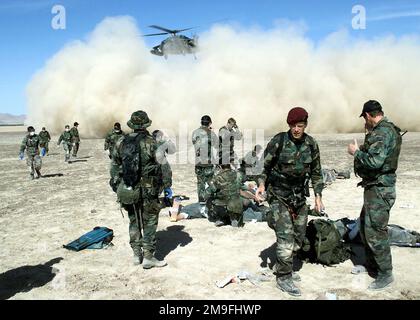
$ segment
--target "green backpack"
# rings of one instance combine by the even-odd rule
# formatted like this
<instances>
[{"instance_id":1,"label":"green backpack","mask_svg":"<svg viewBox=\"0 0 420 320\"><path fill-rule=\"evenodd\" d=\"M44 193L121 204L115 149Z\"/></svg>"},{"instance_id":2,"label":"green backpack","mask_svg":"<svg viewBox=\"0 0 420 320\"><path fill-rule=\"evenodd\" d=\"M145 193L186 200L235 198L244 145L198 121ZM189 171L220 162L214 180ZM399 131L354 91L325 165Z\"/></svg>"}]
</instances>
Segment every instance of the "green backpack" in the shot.
<instances>
[{"instance_id":1,"label":"green backpack","mask_svg":"<svg viewBox=\"0 0 420 320\"><path fill-rule=\"evenodd\" d=\"M306 231L306 239L304 240L304 244L300 252L300 257L314 263L320 263L324 265L331 265L343 262L350 258L351 254L351 250L343 241L333 221L328 219L314 219L309 222Z\"/></svg>"}]
</instances>

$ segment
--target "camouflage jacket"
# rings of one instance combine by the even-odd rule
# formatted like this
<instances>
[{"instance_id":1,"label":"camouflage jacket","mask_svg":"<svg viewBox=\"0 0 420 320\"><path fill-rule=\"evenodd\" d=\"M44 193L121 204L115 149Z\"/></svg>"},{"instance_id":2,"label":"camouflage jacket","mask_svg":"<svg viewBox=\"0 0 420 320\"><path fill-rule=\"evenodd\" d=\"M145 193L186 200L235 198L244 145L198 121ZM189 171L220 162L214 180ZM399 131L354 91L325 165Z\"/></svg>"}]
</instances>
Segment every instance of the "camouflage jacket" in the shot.
<instances>
[{"instance_id":1,"label":"camouflage jacket","mask_svg":"<svg viewBox=\"0 0 420 320\"><path fill-rule=\"evenodd\" d=\"M70 131L64 131L60 136L58 142L58 146L63 140L64 142L65 143L69 145L72 144L72 135Z\"/></svg>"},{"instance_id":2,"label":"camouflage jacket","mask_svg":"<svg viewBox=\"0 0 420 320\"><path fill-rule=\"evenodd\" d=\"M48 131L40 131L38 135L41 143L44 142L49 142L51 139L51 137Z\"/></svg>"},{"instance_id":3,"label":"camouflage jacket","mask_svg":"<svg viewBox=\"0 0 420 320\"><path fill-rule=\"evenodd\" d=\"M307 189L307 183L311 180L315 194L321 195L324 187L321 169L320 153L318 145L314 138L305 133L300 141L296 142L291 137L290 129L288 132L279 133L271 139L264 152L264 169L259 179L258 183L265 183L272 186L280 196L285 199L290 199L298 195L303 198L302 194L309 196Z\"/></svg>"},{"instance_id":4,"label":"camouflage jacket","mask_svg":"<svg viewBox=\"0 0 420 320\"><path fill-rule=\"evenodd\" d=\"M195 150L195 162L196 166L212 166L217 163L217 157L215 154L215 150L217 150L218 144L218 138L216 134L209 128L205 126L202 126L194 131L193 130L192 138L192 142L194 146Z\"/></svg>"},{"instance_id":5,"label":"camouflage jacket","mask_svg":"<svg viewBox=\"0 0 420 320\"><path fill-rule=\"evenodd\" d=\"M123 136L124 136L124 132L121 130L118 132L114 130L116 129L112 129L112 130L108 132L105 138L104 146L104 150L109 150L111 154L112 152L112 151L117 141Z\"/></svg>"},{"instance_id":6,"label":"camouflage jacket","mask_svg":"<svg viewBox=\"0 0 420 320\"><path fill-rule=\"evenodd\" d=\"M72 127L70 130L71 136L72 134L71 142L75 143L80 142L80 139L78 129L76 127Z\"/></svg>"},{"instance_id":7,"label":"camouflage jacket","mask_svg":"<svg viewBox=\"0 0 420 320\"><path fill-rule=\"evenodd\" d=\"M163 188L168 188L172 186L172 171L169 163L166 157L166 154L174 154L176 151L176 147L174 143L172 141L168 140L164 140L164 141L157 142L157 146L156 157L158 161L161 164Z\"/></svg>"},{"instance_id":8,"label":"camouflage jacket","mask_svg":"<svg viewBox=\"0 0 420 320\"><path fill-rule=\"evenodd\" d=\"M371 185L394 186L396 182L396 171L398 167L398 162L402 140L400 133L401 130L392 123L385 117L370 131L366 134L364 144L354 153L354 164L355 174L359 176L363 179L360 185L364 186Z\"/></svg>"},{"instance_id":9,"label":"camouflage jacket","mask_svg":"<svg viewBox=\"0 0 420 320\"><path fill-rule=\"evenodd\" d=\"M243 186L242 179L242 175L237 171L230 169L222 169L217 172L210 181L208 187L206 188L204 198L208 199L212 196L215 205L228 206L230 203L241 202L240 191Z\"/></svg>"},{"instance_id":10,"label":"camouflage jacket","mask_svg":"<svg viewBox=\"0 0 420 320\"><path fill-rule=\"evenodd\" d=\"M231 156L233 156L234 152L234 140L238 140L242 139L242 134L240 130L239 132L239 129L232 130L234 129L230 130L225 126L223 126L219 131L219 159L221 159L223 154L224 157Z\"/></svg>"},{"instance_id":11,"label":"camouflage jacket","mask_svg":"<svg viewBox=\"0 0 420 320\"><path fill-rule=\"evenodd\" d=\"M32 156L37 155L39 155L39 142L40 144L39 136L35 134L34 136L30 136L29 134L25 136L22 142L20 147L20 151L21 153L25 151L25 148L27 153L27 154Z\"/></svg>"},{"instance_id":12,"label":"camouflage jacket","mask_svg":"<svg viewBox=\"0 0 420 320\"><path fill-rule=\"evenodd\" d=\"M157 150L158 146L157 143L147 130L142 130L142 131L129 134L122 137L117 141L115 146L112 151L112 159L117 165L115 174L122 179L123 174L122 145L125 137L139 134L143 135L140 141L140 159L141 167L138 169L141 173L141 178L138 184L142 187L150 190L155 195L160 192L164 181L167 177L163 177L161 167L157 158Z\"/></svg>"}]
</instances>

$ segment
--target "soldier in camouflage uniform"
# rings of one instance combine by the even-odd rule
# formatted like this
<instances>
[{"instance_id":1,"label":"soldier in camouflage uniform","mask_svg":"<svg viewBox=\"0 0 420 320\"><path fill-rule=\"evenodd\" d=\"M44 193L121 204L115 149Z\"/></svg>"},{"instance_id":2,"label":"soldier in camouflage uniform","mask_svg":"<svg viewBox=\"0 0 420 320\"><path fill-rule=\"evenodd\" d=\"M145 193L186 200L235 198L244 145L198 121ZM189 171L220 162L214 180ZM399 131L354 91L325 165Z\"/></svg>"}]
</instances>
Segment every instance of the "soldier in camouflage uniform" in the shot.
<instances>
[{"instance_id":1,"label":"soldier in camouflage uniform","mask_svg":"<svg viewBox=\"0 0 420 320\"><path fill-rule=\"evenodd\" d=\"M227 125L219 129L219 160L220 164L227 164L231 163L236 165L235 162L238 159L234 151L234 141L242 139L242 134L237 125L235 119L231 118L227 121Z\"/></svg>"},{"instance_id":2,"label":"soldier in camouflage uniform","mask_svg":"<svg viewBox=\"0 0 420 320\"><path fill-rule=\"evenodd\" d=\"M134 132L126 135L118 140L113 151L113 158L121 170L117 173L121 181L120 187L124 185L123 176L123 146L126 140L140 135L139 146L139 162L140 166L139 170L140 178L135 187L141 191L139 201L133 205L126 205L122 203L122 207L128 212L129 220L129 226L130 244L134 253L134 260L135 264L143 264L143 269L149 269L155 267L163 267L167 265L165 261L159 261L154 256L156 248L156 233L159 213L161 208L158 197L161 189L162 177L161 168L156 156L158 145L146 128L150 126L152 122L145 111L137 111L132 114L130 119L127 124ZM136 211L140 213L140 220L137 224ZM143 235L140 230L143 225Z\"/></svg>"},{"instance_id":3,"label":"soldier in camouflage uniform","mask_svg":"<svg viewBox=\"0 0 420 320\"><path fill-rule=\"evenodd\" d=\"M157 158L159 163L161 164L162 176L164 195L167 200L172 199L172 195L173 195L171 187L172 187L172 172L171 167L168 161L167 162L166 154L175 154L176 150L176 146L168 137L164 136L163 132L159 130L155 130L152 135L157 143L158 147L157 152Z\"/></svg>"},{"instance_id":4,"label":"soldier in camouflage uniform","mask_svg":"<svg viewBox=\"0 0 420 320\"><path fill-rule=\"evenodd\" d=\"M68 162L70 159L70 155L72 148L73 144L72 143L72 135L70 132L70 126L66 124L64 132L60 135L57 145L58 147L63 141L63 146L65 153L65 162Z\"/></svg>"},{"instance_id":5,"label":"soldier in camouflage uniform","mask_svg":"<svg viewBox=\"0 0 420 320\"><path fill-rule=\"evenodd\" d=\"M255 145L252 151L248 152L245 156L241 161L241 165L239 169L242 173L244 177L245 181L256 181L263 171L264 166L263 149L261 145Z\"/></svg>"},{"instance_id":6,"label":"soldier in camouflage uniform","mask_svg":"<svg viewBox=\"0 0 420 320\"><path fill-rule=\"evenodd\" d=\"M201 118L201 127L192 132L192 140L195 150L195 171L197 178L197 185L198 199L201 206L201 212L203 216L207 217L204 195L205 189L214 174L214 170L217 159L215 156L215 150L217 150L218 144L218 137L212 130L211 126L212 122L210 116L206 115Z\"/></svg>"},{"instance_id":7,"label":"soldier in camouflage uniform","mask_svg":"<svg viewBox=\"0 0 420 320\"><path fill-rule=\"evenodd\" d=\"M368 269L376 279L369 287L370 290L379 290L385 288L393 282L392 267L392 260L387 229L390 211L396 200L396 173L402 140L399 129L384 116L381 104L373 99L365 103L360 117L364 117L367 131L363 145L359 149L356 142L348 146L348 153L354 156L354 166L355 174L361 177L362 181L358 184L364 188L364 204L360 216L360 231L365 247Z\"/></svg>"},{"instance_id":8,"label":"soldier in camouflage uniform","mask_svg":"<svg viewBox=\"0 0 420 320\"><path fill-rule=\"evenodd\" d=\"M124 137L124 133L121 129L121 127L120 123L116 122L112 130L108 132L105 138L104 146L104 150L109 152L109 158L111 159L110 172L111 177L117 177L117 172L121 170L112 158L112 153L116 143L123 135ZM112 182L110 182L110 183L112 187Z\"/></svg>"},{"instance_id":9,"label":"soldier in camouflage uniform","mask_svg":"<svg viewBox=\"0 0 420 320\"><path fill-rule=\"evenodd\" d=\"M78 149L79 151L80 139L78 129L78 125L79 125L76 121L70 131L70 132L72 136L72 140L73 149L72 147L73 152L72 155L73 157L77 157Z\"/></svg>"},{"instance_id":10,"label":"soldier in camouflage uniform","mask_svg":"<svg viewBox=\"0 0 420 320\"><path fill-rule=\"evenodd\" d=\"M30 177L31 181L35 177L37 179L41 177L41 171L42 162L41 158L39 154L39 146L40 142L39 140L39 136L35 134L35 129L31 126L27 127L28 134L24 138L21 144L20 149L19 157L22 161L24 157L24 152L26 149L26 157L27 155L26 163L30 170ZM35 171L37 175L35 176Z\"/></svg>"},{"instance_id":11,"label":"soldier in camouflage uniform","mask_svg":"<svg viewBox=\"0 0 420 320\"><path fill-rule=\"evenodd\" d=\"M41 151L41 155L43 156L48 155L49 149L49 143L51 139L51 137L48 131L47 132L45 127L42 127L42 129L39 133L38 136L39 136Z\"/></svg>"},{"instance_id":12,"label":"soldier in camouflage uniform","mask_svg":"<svg viewBox=\"0 0 420 320\"><path fill-rule=\"evenodd\" d=\"M232 169L230 164L226 164L224 165L220 165L220 168L209 182L209 186L205 191L204 198L211 201L209 213L209 218L211 221L215 221L215 225L218 226L229 224L233 227L239 227L243 225L243 221L242 217L243 213L242 199L240 195L240 191L242 187L242 175L237 171Z\"/></svg>"},{"instance_id":13,"label":"soldier in camouflage uniform","mask_svg":"<svg viewBox=\"0 0 420 320\"><path fill-rule=\"evenodd\" d=\"M315 210L320 213L324 208L322 201L323 179L322 181L320 154L317 142L304 132L307 125L308 114L305 109L298 107L290 110L287 119L290 131L276 134L268 144L264 152L264 170L258 182L259 186L256 195L261 196L267 187L267 199L270 205L270 210L267 216L267 221L270 228L274 229L277 240L276 254L277 258L276 266L277 280L277 287L282 290L292 295L297 296L301 294L300 289L295 286L293 280L300 281L299 275L293 272L292 267L293 258L301 246L305 235L309 208L305 200L309 195L308 182L311 180L315 195Z\"/></svg>"}]
</instances>

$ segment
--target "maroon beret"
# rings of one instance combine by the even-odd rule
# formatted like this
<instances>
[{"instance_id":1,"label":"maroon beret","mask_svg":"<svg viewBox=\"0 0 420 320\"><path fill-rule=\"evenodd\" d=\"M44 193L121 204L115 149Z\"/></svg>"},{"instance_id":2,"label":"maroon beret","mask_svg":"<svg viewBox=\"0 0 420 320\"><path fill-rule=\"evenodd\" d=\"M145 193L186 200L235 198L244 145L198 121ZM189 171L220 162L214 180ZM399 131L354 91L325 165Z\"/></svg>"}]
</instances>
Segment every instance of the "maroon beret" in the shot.
<instances>
[{"instance_id":1,"label":"maroon beret","mask_svg":"<svg viewBox=\"0 0 420 320\"><path fill-rule=\"evenodd\" d=\"M289 111L287 119L287 122L289 125L293 125L299 122L306 122L308 118L308 114L306 110L304 108L298 107L294 107L296 108L293 108Z\"/></svg>"}]
</instances>

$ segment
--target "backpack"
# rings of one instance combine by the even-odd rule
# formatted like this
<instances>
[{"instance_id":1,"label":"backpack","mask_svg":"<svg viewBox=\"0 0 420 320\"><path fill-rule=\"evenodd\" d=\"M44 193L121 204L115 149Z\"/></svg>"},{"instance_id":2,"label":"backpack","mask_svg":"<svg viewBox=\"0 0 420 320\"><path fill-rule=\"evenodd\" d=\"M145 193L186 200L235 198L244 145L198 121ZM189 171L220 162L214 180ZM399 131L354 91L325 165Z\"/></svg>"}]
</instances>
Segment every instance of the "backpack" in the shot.
<instances>
[{"instance_id":1,"label":"backpack","mask_svg":"<svg viewBox=\"0 0 420 320\"><path fill-rule=\"evenodd\" d=\"M113 230L105 227L95 227L93 230L83 235L77 239L67 244L62 246L65 248L74 251L79 251L85 249L101 249L106 246L110 244L113 238Z\"/></svg>"},{"instance_id":2,"label":"backpack","mask_svg":"<svg viewBox=\"0 0 420 320\"><path fill-rule=\"evenodd\" d=\"M139 142L143 134L137 134L135 135L129 135L125 136L121 146L122 172L122 179L117 189L117 194L118 202L128 205L137 203L140 198L140 187L138 183L140 179L140 174L141 162Z\"/></svg>"},{"instance_id":3,"label":"backpack","mask_svg":"<svg viewBox=\"0 0 420 320\"><path fill-rule=\"evenodd\" d=\"M328 219L314 219L309 222L306 231L306 237L303 248L300 250L301 257L314 263L320 263L324 265L331 265L343 262L350 258L351 252L350 248L342 240L341 236L333 221Z\"/></svg>"},{"instance_id":4,"label":"backpack","mask_svg":"<svg viewBox=\"0 0 420 320\"><path fill-rule=\"evenodd\" d=\"M134 187L139 181L140 177L140 173L139 171L141 164L140 154L139 149L140 149L139 142L141 138L141 133L136 135L127 135L122 142L121 150L122 166L122 178L125 185L129 187Z\"/></svg>"}]
</instances>

